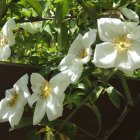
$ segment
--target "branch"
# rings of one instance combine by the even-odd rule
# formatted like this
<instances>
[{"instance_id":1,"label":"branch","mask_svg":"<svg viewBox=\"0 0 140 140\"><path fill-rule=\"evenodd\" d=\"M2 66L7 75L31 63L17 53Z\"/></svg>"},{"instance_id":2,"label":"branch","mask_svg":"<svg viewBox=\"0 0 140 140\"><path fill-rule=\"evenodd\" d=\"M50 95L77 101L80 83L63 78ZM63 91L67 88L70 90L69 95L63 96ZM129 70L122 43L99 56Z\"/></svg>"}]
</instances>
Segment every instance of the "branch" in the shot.
<instances>
[{"instance_id":1,"label":"branch","mask_svg":"<svg viewBox=\"0 0 140 140\"><path fill-rule=\"evenodd\" d=\"M130 112L130 109L127 104L126 106L120 117L119 117L112 128L106 131L104 136L104 140L107 140L110 136L120 125L126 117L129 112Z\"/></svg>"},{"instance_id":2,"label":"branch","mask_svg":"<svg viewBox=\"0 0 140 140\"><path fill-rule=\"evenodd\" d=\"M129 112L133 110L133 107L137 105L140 101L140 94L138 94L136 98L134 100L134 105L132 108L130 105L126 105L125 109L124 110L113 126L112 128L106 131L104 136L103 139L103 140L107 140L116 129L120 126L123 121L127 116Z\"/></svg>"}]
</instances>

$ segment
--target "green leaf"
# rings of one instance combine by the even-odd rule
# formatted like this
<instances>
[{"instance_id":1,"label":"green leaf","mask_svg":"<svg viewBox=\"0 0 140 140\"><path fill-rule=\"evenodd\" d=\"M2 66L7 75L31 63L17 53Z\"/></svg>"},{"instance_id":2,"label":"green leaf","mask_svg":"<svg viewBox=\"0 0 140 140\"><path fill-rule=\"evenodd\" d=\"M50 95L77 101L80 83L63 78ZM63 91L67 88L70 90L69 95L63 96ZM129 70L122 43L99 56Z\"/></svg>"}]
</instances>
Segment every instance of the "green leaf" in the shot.
<instances>
[{"instance_id":1,"label":"green leaf","mask_svg":"<svg viewBox=\"0 0 140 140\"><path fill-rule=\"evenodd\" d=\"M95 104L89 105L91 104L86 104L86 106L88 106L95 114L98 120L99 125L97 135L99 134L101 130L102 120L101 114L98 108Z\"/></svg>"},{"instance_id":2,"label":"green leaf","mask_svg":"<svg viewBox=\"0 0 140 140\"><path fill-rule=\"evenodd\" d=\"M26 117L22 117L22 118L19 123L19 124L14 127L14 129L17 129L29 126L31 126L33 122L31 121L33 121L32 118Z\"/></svg>"},{"instance_id":3,"label":"green leaf","mask_svg":"<svg viewBox=\"0 0 140 140\"><path fill-rule=\"evenodd\" d=\"M65 129L62 130L62 134L63 134L69 137L71 139L69 140L73 140L74 136L76 132L76 125L75 124L71 122L67 122L66 125Z\"/></svg>"},{"instance_id":4,"label":"green leaf","mask_svg":"<svg viewBox=\"0 0 140 140\"><path fill-rule=\"evenodd\" d=\"M6 13L8 9L6 2L6 0L1 0L0 3L0 20L3 18Z\"/></svg>"},{"instance_id":5,"label":"green leaf","mask_svg":"<svg viewBox=\"0 0 140 140\"><path fill-rule=\"evenodd\" d=\"M68 30L67 26L63 21L63 24L62 22L58 31L58 43L60 47L60 50L66 50L68 45Z\"/></svg>"},{"instance_id":6,"label":"green leaf","mask_svg":"<svg viewBox=\"0 0 140 140\"><path fill-rule=\"evenodd\" d=\"M46 23L48 24L46 24L43 26L43 30L48 34L46 35L52 36L52 32L50 24Z\"/></svg>"},{"instance_id":7,"label":"green leaf","mask_svg":"<svg viewBox=\"0 0 140 140\"><path fill-rule=\"evenodd\" d=\"M108 94L109 98L115 107L118 108L120 107L120 99L118 95L119 95L117 90L113 87L108 87L106 90L106 91Z\"/></svg>"},{"instance_id":8,"label":"green leaf","mask_svg":"<svg viewBox=\"0 0 140 140\"><path fill-rule=\"evenodd\" d=\"M90 18L94 21L96 21L97 17L97 12L95 6L90 3L83 3L81 0L81 5L83 8L87 13Z\"/></svg>"},{"instance_id":9,"label":"green leaf","mask_svg":"<svg viewBox=\"0 0 140 140\"><path fill-rule=\"evenodd\" d=\"M72 95L74 96L70 96L69 99L72 103L78 106L79 104L80 106L81 101L81 97L77 95L76 96Z\"/></svg>"},{"instance_id":10,"label":"green leaf","mask_svg":"<svg viewBox=\"0 0 140 140\"><path fill-rule=\"evenodd\" d=\"M120 6L124 6L128 5L131 1L130 2L126 0L121 0L120 3L119 7Z\"/></svg>"},{"instance_id":11,"label":"green leaf","mask_svg":"<svg viewBox=\"0 0 140 140\"><path fill-rule=\"evenodd\" d=\"M42 16L42 14L43 10L38 0L24 0L31 5L31 6L36 12L41 18Z\"/></svg>"},{"instance_id":12,"label":"green leaf","mask_svg":"<svg viewBox=\"0 0 140 140\"><path fill-rule=\"evenodd\" d=\"M31 131L27 134L27 135L25 139L26 140L41 140L41 138L40 134L36 133L39 131L36 129Z\"/></svg>"},{"instance_id":13,"label":"green leaf","mask_svg":"<svg viewBox=\"0 0 140 140\"><path fill-rule=\"evenodd\" d=\"M101 86L97 86L99 87L96 87L93 91L91 95L91 103L94 103L99 97L104 88Z\"/></svg>"},{"instance_id":14,"label":"green leaf","mask_svg":"<svg viewBox=\"0 0 140 140\"><path fill-rule=\"evenodd\" d=\"M39 63L39 57L37 56L31 56L30 59L30 61L34 64L38 65Z\"/></svg>"},{"instance_id":15,"label":"green leaf","mask_svg":"<svg viewBox=\"0 0 140 140\"><path fill-rule=\"evenodd\" d=\"M88 88L87 84L81 83L79 83L75 85L74 88L80 88L78 89L88 90Z\"/></svg>"},{"instance_id":16,"label":"green leaf","mask_svg":"<svg viewBox=\"0 0 140 140\"><path fill-rule=\"evenodd\" d=\"M67 13L68 12L69 4L68 0L58 0L54 2L58 3L57 4L56 11L55 19L57 25L58 24L63 20Z\"/></svg>"}]
</instances>

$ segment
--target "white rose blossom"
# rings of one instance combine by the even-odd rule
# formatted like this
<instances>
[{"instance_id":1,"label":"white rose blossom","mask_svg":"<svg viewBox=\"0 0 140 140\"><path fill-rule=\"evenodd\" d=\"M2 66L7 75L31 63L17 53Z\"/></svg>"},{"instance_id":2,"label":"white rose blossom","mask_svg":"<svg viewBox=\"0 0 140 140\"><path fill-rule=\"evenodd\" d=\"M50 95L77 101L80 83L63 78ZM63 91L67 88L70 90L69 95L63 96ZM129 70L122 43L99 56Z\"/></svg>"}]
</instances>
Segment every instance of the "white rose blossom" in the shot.
<instances>
[{"instance_id":1,"label":"white rose blossom","mask_svg":"<svg viewBox=\"0 0 140 140\"><path fill-rule=\"evenodd\" d=\"M122 21L118 19L108 18L100 18L102 19L98 19L98 30L100 38L104 42L100 44L97 44L95 50L94 54L93 63L98 67L105 68L109 68L116 67L123 71L125 73L129 75L133 75L133 71L138 68L140 68L140 26L137 26L138 23L134 22L122 22Z\"/></svg>"},{"instance_id":2,"label":"white rose blossom","mask_svg":"<svg viewBox=\"0 0 140 140\"><path fill-rule=\"evenodd\" d=\"M63 107L63 103L65 96L64 92L67 87L70 83L70 79L65 73L61 72L53 77L49 82L44 79L44 77L37 73L32 73L31 78L31 82L33 94L31 96L28 100L29 105L32 107L32 105L36 102L37 102L36 104L34 113L33 118L33 125L35 125L39 123L41 121L45 114L46 112L49 121L51 121L61 116L62 116Z\"/></svg>"},{"instance_id":3,"label":"white rose blossom","mask_svg":"<svg viewBox=\"0 0 140 140\"><path fill-rule=\"evenodd\" d=\"M19 25L18 24L19 27L24 29L26 31L32 34L34 34L38 32L42 32L42 21L38 21L34 22L26 22Z\"/></svg>"},{"instance_id":4,"label":"white rose blossom","mask_svg":"<svg viewBox=\"0 0 140 140\"><path fill-rule=\"evenodd\" d=\"M11 46L15 43L14 36L12 30L12 29L16 27L16 23L15 23L14 19L10 18L5 24L2 29L2 30L0 34L0 61L4 61L8 59L10 57L11 53L10 46Z\"/></svg>"},{"instance_id":5,"label":"white rose blossom","mask_svg":"<svg viewBox=\"0 0 140 140\"><path fill-rule=\"evenodd\" d=\"M68 70L67 71L68 75L71 75L73 77L71 81L73 83L77 81L81 75L82 74L82 70L83 64L86 64L90 59L92 52L91 45L95 42L96 36L96 30L90 30L90 31L84 34L84 36L83 36L80 34L78 34L78 35L74 41L71 45L69 49L68 54L63 58L58 67L60 71Z\"/></svg>"},{"instance_id":6,"label":"white rose blossom","mask_svg":"<svg viewBox=\"0 0 140 140\"><path fill-rule=\"evenodd\" d=\"M20 78L14 85L13 88L9 89L5 91L5 98L1 100L0 105L0 122L4 122L9 121L10 125L14 128L15 125L18 125L23 113L24 109L24 107L28 101L28 96L29 98L30 94L28 90L27 83L28 85L28 75L26 74Z\"/></svg>"}]
</instances>

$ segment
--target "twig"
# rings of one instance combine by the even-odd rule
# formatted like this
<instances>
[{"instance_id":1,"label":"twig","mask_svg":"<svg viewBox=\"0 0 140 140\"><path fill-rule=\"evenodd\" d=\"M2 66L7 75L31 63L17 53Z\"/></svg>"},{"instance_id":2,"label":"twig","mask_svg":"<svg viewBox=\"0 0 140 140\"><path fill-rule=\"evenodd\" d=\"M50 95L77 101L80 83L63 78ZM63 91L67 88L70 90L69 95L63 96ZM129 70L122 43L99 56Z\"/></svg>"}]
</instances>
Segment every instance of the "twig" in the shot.
<instances>
[{"instance_id":1,"label":"twig","mask_svg":"<svg viewBox=\"0 0 140 140\"><path fill-rule=\"evenodd\" d=\"M119 76L123 87L126 94L128 104L131 106L133 106L133 102L130 91L125 78L123 74L124 73L119 73Z\"/></svg>"},{"instance_id":2,"label":"twig","mask_svg":"<svg viewBox=\"0 0 140 140\"><path fill-rule=\"evenodd\" d=\"M80 131L93 138L95 139L93 140L97 140L96 139L98 140L99 139L95 136L94 136L88 132L77 125L76 126Z\"/></svg>"},{"instance_id":3,"label":"twig","mask_svg":"<svg viewBox=\"0 0 140 140\"><path fill-rule=\"evenodd\" d=\"M81 106L83 106L88 100L90 96L91 98L91 94L89 94L83 101L79 106L77 106L73 112L72 111L70 115L68 115L68 116L64 121L60 127L59 127L58 131L59 131L64 127L68 120L69 121L72 117L78 110Z\"/></svg>"},{"instance_id":4,"label":"twig","mask_svg":"<svg viewBox=\"0 0 140 140\"><path fill-rule=\"evenodd\" d=\"M140 101L140 93L134 100L134 106L132 107L127 104L124 110L121 115L117 120L111 129L107 130L103 138L103 140L107 140L116 129L120 126L123 121L127 116L129 112L133 110L133 107L137 105Z\"/></svg>"},{"instance_id":5,"label":"twig","mask_svg":"<svg viewBox=\"0 0 140 140\"><path fill-rule=\"evenodd\" d=\"M120 125L126 117L127 115L130 111L131 110L130 107L129 108L127 104L124 110L119 118L115 123L113 127L111 129L107 130L104 136L103 140L107 140L110 136Z\"/></svg>"}]
</instances>

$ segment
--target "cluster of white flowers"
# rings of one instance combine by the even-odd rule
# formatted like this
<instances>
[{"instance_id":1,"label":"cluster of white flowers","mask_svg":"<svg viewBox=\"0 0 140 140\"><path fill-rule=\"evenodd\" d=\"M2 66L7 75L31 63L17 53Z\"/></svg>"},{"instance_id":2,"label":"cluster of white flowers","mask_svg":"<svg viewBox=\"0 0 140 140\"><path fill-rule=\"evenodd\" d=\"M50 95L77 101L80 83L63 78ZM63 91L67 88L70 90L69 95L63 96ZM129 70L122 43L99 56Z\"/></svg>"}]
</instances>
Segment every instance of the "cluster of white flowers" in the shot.
<instances>
[{"instance_id":1,"label":"cluster of white flowers","mask_svg":"<svg viewBox=\"0 0 140 140\"><path fill-rule=\"evenodd\" d=\"M12 30L12 29L16 27L16 23L15 22L11 17L5 24L3 27L1 32L0 33L0 61L4 61L8 59L10 57L11 53L10 46L11 46L15 43L14 36Z\"/></svg>"},{"instance_id":2,"label":"cluster of white flowers","mask_svg":"<svg viewBox=\"0 0 140 140\"><path fill-rule=\"evenodd\" d=\"M47 114L48 120L51 121L61 116L62 116L63 107L63 103L65 96L64 92L70 83L75 83L80 77L82 73L82 69L84 64L88 63L92 54L91 45L95 42L96 38L96 30L91 30L83 35L79 34L71 45L67 55L63 58L58 67L61 72L56 75L49 81L45 80L44 77L37 73L31 73L31 86L33 93L32 95L30 94L27 86L28 84L28 75L26 74L19 79L14 85L12 89L6 90L5 98L1 100L0 105L0 122L9 121L12 127L18 124L22 116L24 110L24 106L28 103L31 108L36 101L36 104L33 119L33 124L36 125L41 121L45 114ZM126 8L122 9L122 14L130 20L132 20L135 22L124 22L119 19L111 18L102 18L97 20L98 28L98 32L100 39L105 42L96 45L94 53L92 62L98 67L103 68L117 68L121 70L125 73L129 75L133 75L133 71L138 68L140 68L140 27L138 24L139 19L136 13ZM5 24L0 35L0 60L5 61L10 55L10 50L9 46L14 45L14 37L12 32L12 28L15 28L15 21L11 18ZM20 26L28 30L29 26L36 26L36 24L27 23L30 25L21 24ZM39 28L34 28L37 30L29 33L35 33L41 29L40 22L39 24Z\"/></svg>"}]
</instances>

